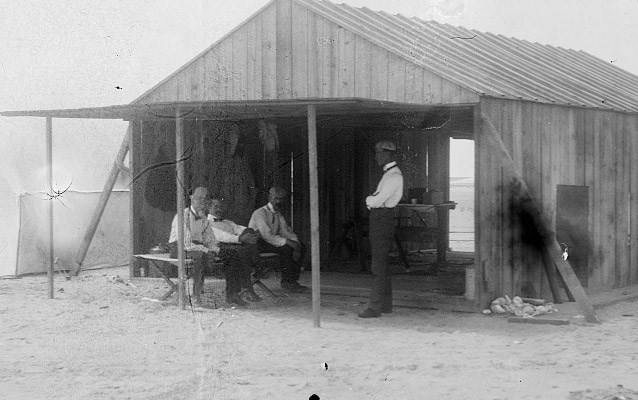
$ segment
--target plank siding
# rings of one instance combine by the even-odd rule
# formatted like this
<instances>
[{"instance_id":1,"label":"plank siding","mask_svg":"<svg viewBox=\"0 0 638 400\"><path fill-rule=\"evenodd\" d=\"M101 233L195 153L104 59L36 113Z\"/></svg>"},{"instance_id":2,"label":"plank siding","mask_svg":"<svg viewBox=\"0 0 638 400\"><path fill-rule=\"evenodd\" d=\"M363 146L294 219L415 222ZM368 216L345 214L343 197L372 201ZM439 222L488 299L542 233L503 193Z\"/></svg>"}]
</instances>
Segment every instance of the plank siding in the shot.
<instances>
[{"instance_id":1,"label":"plank siding","mask_svg":"<svg viewBox=\"0 0 638 400\"><path fill-rule=\"evenodd\" d=\"M599 249L596 244L600 242L600 235L599 202L594 201L599 194L600 188L596 183L598 178L598 172L595 163L598 158L594 156L598 151L598 143L594 126L594 113L585 111L584 116L585 154L586 161L585 166L586 175L585 176L586 184L589 188L590 203L589 224L590 228L589 237L589 241L591 244L589 251L589 258L588 273L590 282L587 285L595 287L599 284L595 279L595 274L597 271L597 267L600 263Z\"/></svg>"},{"instance_id":2,"label":"plank siding","mask_svg":"<svg viewBox=\"0 0 638 400\"><path fill-rule=\"evenodd\" d=\"M354 74L355 69L354 56L354 36L352 32L341 27L338 28L338 56L337 60L338 68L338 97L354 97L354 81L355 83Z\"/></svg>"},{"instance_id":3,"label":"plank siding","mask_svg":"<svg viewBox=\"0 0 638 400\"><path fill-rule=\"evenodd\" d=\"M412 64L407 63L405 73L405 102L410 103L424 103L423 90L423 74L422 69Z\"/></svg>"},{"instance_id":4,"label":"plank siding","mask_svg":"<svg viewBox=\"0 0 638 400\"><path fill-rule=\"evenodd\" d=\"M376 46L371 47L371 75L370 73L371 98L381 100L388 100L388 58L389 56L387 51Z\"/></svg>"},{"instance_id":5,"label":"plank siding","mask_svg":"<svg viewBox=\"0 0 638 400\"><path fill-rule=\"evenodd\" d=\"M304 98L308 97L309 85L308 72L309 74L308 59L308 54L310 51L308 44L308 15L309 11L304 7L294 4L292 6L292 57L291 96L294 98Z\"/></svg>"},{"instance_id":6,"label":"plank siding","mask_svg":"<svg viewBox=\"0 0 638 400\"><path fill-rule=\"evenodd\" d=\"M405 102L406 63L403 59L389 53L388 62L388 94L387 96L388 100L398 102Z\"/></svg>"},{"instance_id":7,"label":"plank siding","mask_svg":"<svg viewBox=\"0 0 638 400\"><path fill-rule=\"evenodd\" d=\"M596 155L599 157L599 163L601 174L599 182L601 186L599 199L601 211L601 232L602 236L600 246L602 258L600 268L601 287L613 287L616 273L615 262L616 206L615 160L616 156L615 138L616 134L611 113L607 112L601 112L599 118L599 128L597 132L600 140L601 152Z\"/></svg>"},{"instance_id":8,"label":"plank siding","mask_svg":"<svg viewBox=\"0 0 638 400\"><path fill-rule=\"evenodd\" d=\"M513 285L514 280L513 247L513 238L512 219L509 211L512 198L509 177L510 171L504 170L502 161L500 163L499 170L501 185L501 202L500 206L501 212L501 228L500 226L501 239L500 253L502 269L502 277L504 292L513 296L518 293ZM513 113L515 111L509 102L499 101L500 111L502 113L501 132L501 136L504 143L512 158L515 157L514 152L514 131L513 122L514 118Z\"/></svg>"},{"instance_id":9,"label":"plank siding","mask_svg":"<svg viewBox=\"0 0 638 400\"><path fill-rule=\"evenodd\" d=\"M510 216L511 232L511 236L510 242L512 247L511 252L511 266L512 270L511 277L511 293L520 293L523 286L524 278L524 268L525 266L521 238L521 230L520 221L516 212L506 201L504 212L508 212ZM523 129L522 106L520 102L511 103L512 113L512 145L511 154L515 165L519 171L523 171L523 155L524 151L523 146Z\"/></svg>"},{"instance_id":10,"label":"plank siding","mask_svg":"<svg viewBox=\"0 0 638 400\"><path fill-rule=\"evenodd\" d=\"M355 96L363 98L371 98L371 49L372 45L369 41L355 35L354 56L355 64L354 77Z\"/></svg>"},{"instance_id":11,"label":"plank siding","mask_svg":"<svg viewBox=\"0 0 638 400\"><path fill-rule=\"evenodd\" d=\"M326 25L326 30L330 38L328 56L326 60L327 64L327 78L328 98L334 98L339 97L339 70L338 66L339 52L339 32L341 28L335 24L331 23Z\"/></svg>"},{"instance_id":12,"label":"plank siding","mask_svg":"<svg viewBox=\"0 0 638 400\"><path fill-rule=\"evenodd\" d=\"M282 0L275 2L247 21L146 95L140 102L158 102L204 100L224 100L314 98L349 98L356 97L422 104L478 103L478 95L442 78L407 59L395 55L346 28L339 25L290 0Z\"/></svg>"},{"instance_id":13,"label":"plank siding","mask_svg":"<svg viewBox=\"0 0 638 400\"><path fill-rule=\"evenodd\" d=\"M276 99L288 99L292 98L292 84L291 80L292 74L292 0L275 0L276 12L276 72Z\"/></svg>"},{"instance_id":14,"label":"plank siding","mask_svg":"<svg viewBox=\"0 0 638 400\"><path fill-rule=\"evenodd\" d=\"M638 117L634 115L595 110L495 99L481 99L481 110L488 116L499 133L514 162L520 169L531 193L541 205L542 211L554 230L556 219L556 186L560 184L588 186L590 196L589 229L589 274L588 285L591 289L600 290L626 286L638 280L637 272L638 256L636 248L638 179L631 170L638 162ZM515 214L507 212L511 194L506 190L510 177L507 170L501 170L501 162L490 158L494 154L487 140L482 139L486 132L476 135L477 180L476 186L477 252L477 266L484 265L485 290L497 290L493 295L514 294L552 298L548 282L542 267L540 252L528 244L521 243L521 228Z\"/></svg>"},{"instance_id":15,"label":"plank siding","mask_svg":"<svg viewBox=\"0 0 638 400\"><path fill-rule=\"evenodd\" d=\"M265 9L261 15L262 19L261 23L262 27L261 36L261 59L262 99L275 99L277 96L276 66L277 60L276 52L277 40L275 21L276 21L276 10L274 5Z\"/></svg>"},{"instance_id":16,"label":"plank siding","mask_svg":"<svg viewBox=\"0 0 638 400\"><path fill-rule=\"evenodd\" d=\"M616 173L615 187L616 199L615 209L616 213L615 252L615 266L614 287L620 287L628 285L628 274L629 266L627 241L628 235L628 213L630 190L629 179L629 170L625 168L627 161L628 154L627 149L629 147L627 141L628 133L626 130L626 115L619 115L616 119L615 128L616 133L615 138L616 160L616 165L615 169Z\"/></svg>"},{"instance_id":17,"label":"plank siding","mask_svg":"<svg viewBox=\"0 0 638 400\"><path fill-rule=\"evenodd\" d=\"M326 98L330 97L330 90L331 86L330 77L330 63L332 48L332 44L334 39L331 35L330 24L328 21L322 18L317 18L316 21L318 51L317 54L317 69L319 73L319 97Z\"/></svg>"},{"instance_id":18,"label":"plank siding","mask_svg":"<svg viewBox=\"0 0 638 400\"><path fill-rule=\"evenodd\" d=\"M630 187L629 191L631 195L630 216L630 224L631 228L629 252L629 284L634 284L638 283L638 173L635 172L638 167L638 116L632 115L628 117L627 127L630 137L630 144L628 147L630 156L626 168L631 172L630 183Z\"/></svg>"},{"instance_id":19,"label":"plank siding","mask_svg":"<svg viewBox=\"0 0 638 400\"><path fill-rule=\"evenodd\" d=\"M320 89L320 76L321 76L318 63L320 48L318 33L316 14L309 12L307 14L307 37L306 41L307 45L307 72L308 76L307 89L307 96L310 98L319 98Z\"/></svg>"},{"instance_id":20,"label":"plank siding","mask_svg":"<svg viewBox=\"0 0 638 400\"><path fill-rule=\"evenodd\" d=\"M248 76L247 65L248 63L246 50L249 30L247 26L242 26L231 36L232 40L232 68L231 72L232 88L232 100L245 100L248 98L247 93L247 84Z\"/></svg>"}]
</instances>

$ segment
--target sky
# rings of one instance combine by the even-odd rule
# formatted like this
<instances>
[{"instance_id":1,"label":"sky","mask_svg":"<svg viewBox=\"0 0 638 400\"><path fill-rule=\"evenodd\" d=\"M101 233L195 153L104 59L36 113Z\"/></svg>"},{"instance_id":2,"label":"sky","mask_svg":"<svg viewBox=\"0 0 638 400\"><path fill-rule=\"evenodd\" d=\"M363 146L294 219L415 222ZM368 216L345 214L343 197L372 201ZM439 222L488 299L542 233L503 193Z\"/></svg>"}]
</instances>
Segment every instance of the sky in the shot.
<instances>
[{"instance_id":1,"label":"sky","mask_svg":"<svg viewBox=\"0 0 638 400\"><path fill-rule=\"evenodd\" d=\"M28 0L0 0L0 110L12 110L85 107L128 103L146 91L265 5L268 0L138 0L134 1L114 0L89 1L75 0L42 1ZM582 50L638 75L638 0L339 0L353 6L402 14L551 45ZM82 189L101 189L126 129L126 124L120 121L84 121L54 120L54 163L62 181L72 174L74 185ZM5 145L0 162L1 177L17 190L30 190L23 182L39 181L43 168L33 168L44 163L44 123L42 118L0 118L0 138ZM469 176L473 174L473 162L457 162L452 158L451 176ZM457 146L458 159L468 160L472 142ZM33 148L33 155L26 158L22 154ZM94 174L72 173L79 168ZM86 153L94 155L87 160Z\"/></svg>"}]
</instances>

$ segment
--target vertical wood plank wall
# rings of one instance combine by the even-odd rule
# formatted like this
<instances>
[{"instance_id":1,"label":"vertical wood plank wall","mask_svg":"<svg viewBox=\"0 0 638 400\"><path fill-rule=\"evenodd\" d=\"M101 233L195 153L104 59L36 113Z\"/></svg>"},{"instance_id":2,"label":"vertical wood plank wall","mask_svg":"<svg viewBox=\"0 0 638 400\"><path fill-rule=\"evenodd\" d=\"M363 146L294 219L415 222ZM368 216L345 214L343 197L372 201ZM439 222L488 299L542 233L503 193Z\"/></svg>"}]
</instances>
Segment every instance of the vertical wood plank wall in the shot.
<instances>
[{"instance_id":1,"label":"vertical wood plank wall","mask_svg":"<svg viewBox=\"0 0 638 400\"><path fill-rule=\"evenodd\" d=\"M281 0L274 3L232 31L207 51L169 77L137 102L142 103L177 101L287 99L310 98L350 98L355 97L423 104L475 103L479 100L477 95L432 73L405 59L401 58L290 0Z\"/></svg>"},{"instance_id":2,"label":"vertical wood plank wall","mask_svg":"<svg viewBox=\"0 0 638 400\"><path fill-rule=\"evenodd\" d=\"M631 171L638 161L638 116L616 112L550 105L528 102L483 98L480 105L481 111L492 121L524 179L554 230L556 219L556 186L560 184L589 186L590 206L590 220L589 289L604 290L638 283L638 221L637 174ZM477 242L477 266L485 265L482 290L495 296L523 294L529 296L550 298L549 286L542 267L540 254L533 246L521 242L521 231L525 230L510 207L511 193L508 174L487 138L487 127L483 126L476 136L477 185L477 216L480 232Z\"/></svg>"}]
</instances>

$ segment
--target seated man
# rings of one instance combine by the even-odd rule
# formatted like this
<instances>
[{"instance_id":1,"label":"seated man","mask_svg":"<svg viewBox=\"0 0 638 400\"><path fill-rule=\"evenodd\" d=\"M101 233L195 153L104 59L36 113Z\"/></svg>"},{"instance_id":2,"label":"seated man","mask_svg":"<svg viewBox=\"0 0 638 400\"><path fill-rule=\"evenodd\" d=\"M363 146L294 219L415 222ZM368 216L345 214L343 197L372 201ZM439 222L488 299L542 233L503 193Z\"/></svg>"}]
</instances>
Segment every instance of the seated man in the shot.
<instances>
[{"instance_id":1,"label":"seated man","mask_svg":"<svg viewBox=\"0 0 638 400\"><path fill-rule=\"evenodd\" d=\"M238 224L230 220L223 218L225 213L225 206L223 200L219 198L213 198L210 202L208 218L218 244L222 252L228 252L230 257L236 257L241 265L250 273L254 270L258 270L260 261L257 243L259 236L254 230ZM247 299L253 301L258 301L262 299L253 291L252 282L248 282L246 289Z\"/></svg>"},{"instance_id":2,"label":"seated man","mask_svg":"<svg viewBox=\"0 0 638 400\"><path fill-rule=\"evenodd\" d=\"M287 197L287 192L283 189L279 187L272 187L269 192L269 202L264 206L254 211L248 226L261 234L258 240L259 251L266 252L276 253L280 255L282 264L281 287L290 291L297 292L306 292L308 289L298 283L301 269L303 252L303 246L296 235L287 224L281 212L281 210Z\"/></svg>"},{"instance_id":3,"label":"seated man","mask_svg":"<svg viewBox=\"0 0 638 400\"><path fill-rule=\"evenodd\" d=\"M226 286L227 302L241 306L246 304L239 296L242 287L250 278L246 276L245 271L233 257L229 257L224 252L220 251L210 223L207 218L208 190L204 187L197 187L191 196L191 205L184 210L184 247L187 257L193 259L193 296L195 305L201 306L201 295L204 279L204 266L211 262L218 254L224 266L224 271L226 279ZM178 221L177 214L173 219L169 241L171 257L177 258Z\"/></svg>"}]
</instances>

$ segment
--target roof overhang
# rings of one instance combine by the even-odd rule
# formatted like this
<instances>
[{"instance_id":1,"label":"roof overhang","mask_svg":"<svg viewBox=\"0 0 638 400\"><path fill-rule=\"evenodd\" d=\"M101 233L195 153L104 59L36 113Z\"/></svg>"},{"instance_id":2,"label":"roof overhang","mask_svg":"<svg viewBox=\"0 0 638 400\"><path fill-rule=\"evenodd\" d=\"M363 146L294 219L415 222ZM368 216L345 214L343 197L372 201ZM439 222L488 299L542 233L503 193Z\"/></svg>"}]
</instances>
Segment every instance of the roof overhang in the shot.
<instances>
[{"instance_id":1,"label":"roof overhang","mask_svg":"<svg viewBox=\"0 0 638 400\"><path fill-rule=\"evenodd\" d=\"M223 101L189 101L143 104L132 104L72 109L33 110L21 111L6 111L0 112L0 116L13 117L19 116L25 117L79 118L92 119L150 120L175 118L178 114L186 119L239 120L248 119L271 118L302 117L307 114L307 106L314 105L318 116L358 115L365 114L398 113L418 113L430 111L434 108L454 106L460 105L430 105L402 103L356 98L346 99L316 99L270 100Z\"/></svg>"}]
</instances>

